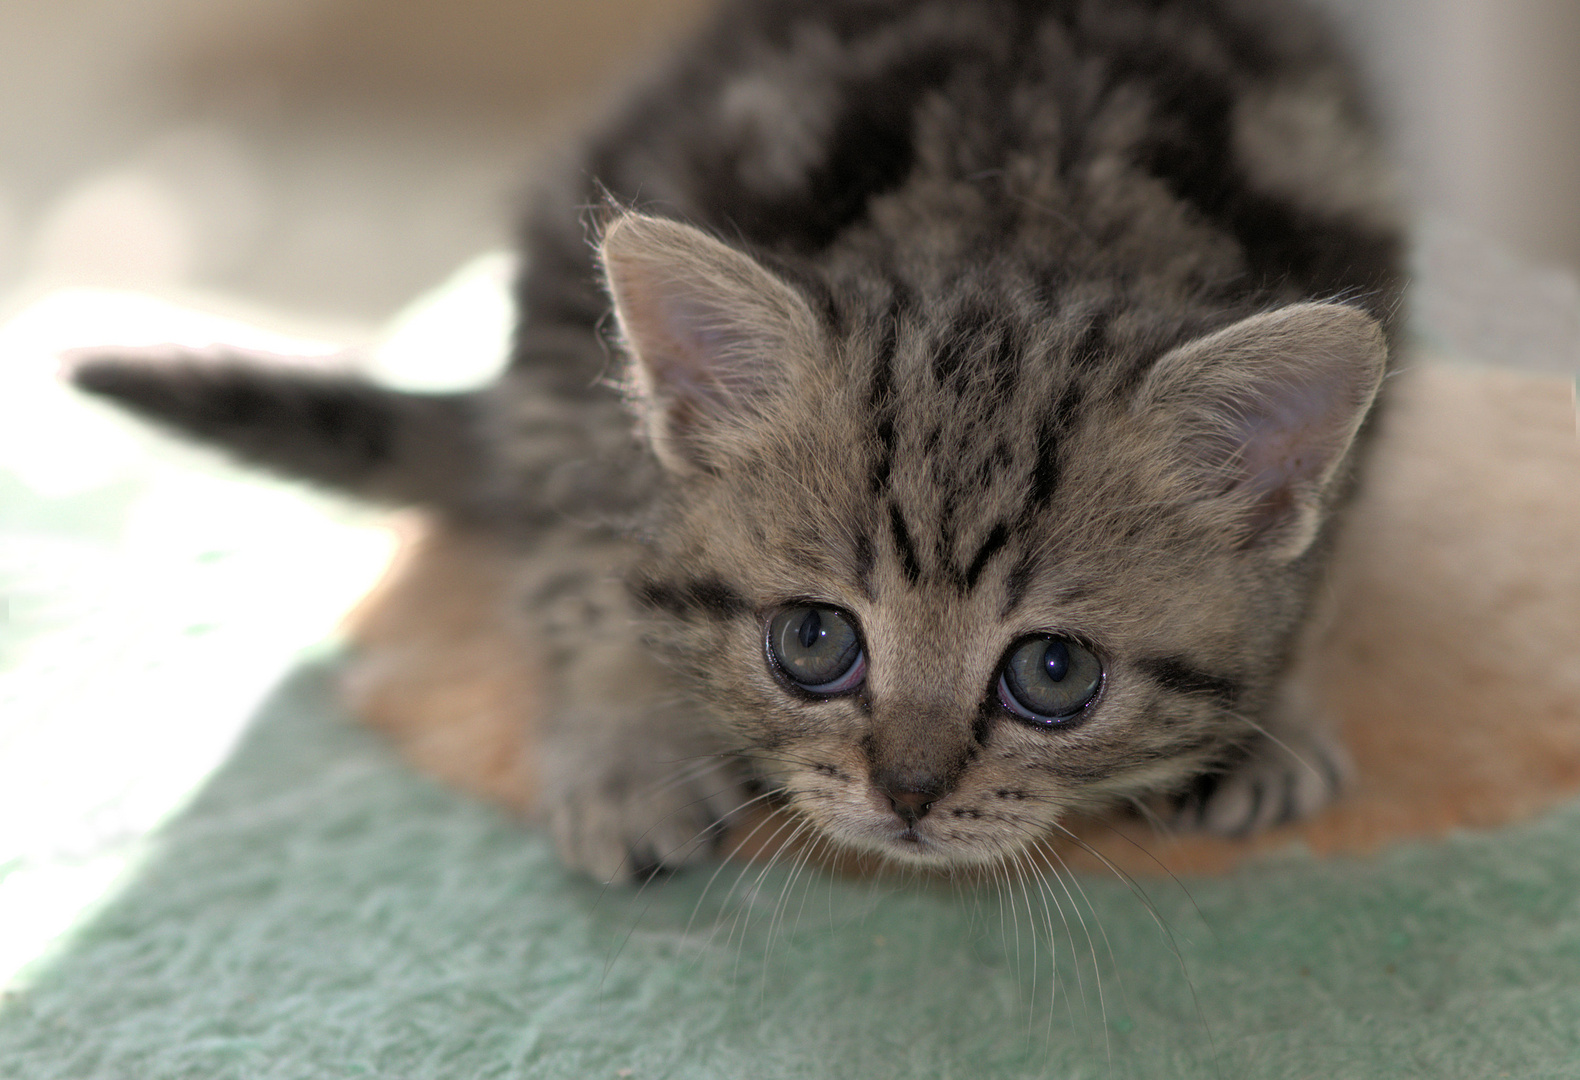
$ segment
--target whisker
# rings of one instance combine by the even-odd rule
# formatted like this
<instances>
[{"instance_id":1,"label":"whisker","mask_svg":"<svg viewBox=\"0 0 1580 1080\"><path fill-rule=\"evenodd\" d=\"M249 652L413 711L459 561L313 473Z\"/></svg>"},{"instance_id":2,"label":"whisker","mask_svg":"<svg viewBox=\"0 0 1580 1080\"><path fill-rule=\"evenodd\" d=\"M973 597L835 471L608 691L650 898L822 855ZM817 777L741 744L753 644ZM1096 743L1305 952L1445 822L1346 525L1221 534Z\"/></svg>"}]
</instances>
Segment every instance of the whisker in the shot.
<instances>
[{"instance_id":1,"label":"whisker","mask_svg":"<svg viewBox=\"0 0 1580 1080\"><path fill-rule=\"evenodd\" d=\"M1265 725L1242 713L1231 710L1228 715L1245 724L1281 748L1326 786L1334 779L1311 761L1309 757L1297 751L1287 742L1273 734Z\"/></svg>"},{"instance_id":2,"label":"whisker","mask_svg":"<svg viewBox=\"0 0 1580 1080\"><path fill-rule=\"evenodd\" d=\"M825 833L817 832L814 836L812 842L806 849L807 854L802 869L796 872L797 876L805 871L812 879L823 875L822 865L823 851L829 840ZM801 902L795 918L794 931L799 931L806 904L807 897L810 891L810 882L808 888L803 890Z\"/></svg>"},{"instance_id":3,"label":"whisker","mask_svg":"<svg viewBox=\"0 0 1580 1080\"><path fill-rule=\"evenodd\" d=\"M1048 1021L1044 1031L1044 1054L1051 1044L1051 1033L1052 1017L1059 994L1059 960L1052 911L1049 905L1046 887L1035 867L1027 864L1026 875L1036 887L1043 911L1042 925L1047 934L1049 965L1049 998ZM1028 1037L1031 1030L1030 1024L1035 1012L1037 1000L1034 974L1030 1008L1032 1015L1028 1022ZM1022 850L1016 857L1018 862L1025 862L1026 851Z\"/></svg>"},{"instance_id":4,"label":"whisker","mask_svg":"<svg viewBox=\"0 0 1580 1080\"><path fill-rule=\"evenodd\" d=\"M796 827L776 849L766 865L761 870L750 886L750 892L755 895L760 889L767 876L776 868L787 853L795 850L793 846L802 834L812 827L811 823L803 819L797 823ZM775 924L778 917L779 903L785 895L782 888L780 897L771 908L763 957L763 977L760 983L760 1002L765 999L766 991L767 961L771 954ZM737 921L741 931L741 937L737 950L737 978L740 955L746 944L746 933L749 927L752 904L744 901L740 910L741 918Z\"/></svg>"},{"instance_id":5,"label":"whisker","mask_svg":"<svg viewBox=\"0 0 1580 1080\"><path fill-rule=\"evenodd\" d=\"M789 896L800 876L810 860L813 848L809 846L801 848L793 862L770 917L766 941L763 953L762 985L760 989L760 1000L765 1000L769 964L773 949L776 923L784 933L783 915L787 909Z\"/></svg>"},{"instance_id":6,"label":"whisker","mask_svg":"<svg viewBox=\"0 0 1580 1080\"><path fill-rule=\"evenodd\" d=\"M1169 951L1176 961L1185 980L1195 1011L1209 1042L1209 1048L1214 1061L1218 1061L1217 1049L1211 1028L1206 1019L1199 995L1173 931L1149 897L1132 876L1113 863L1085 841L1055 820L1051 826L1101 862L1106 867L1123 881L1142 904L1164 935Z\"/></svg>"},{"instance_id":7,"label":"whisker","mask_svg":"<svg viewBox=\"0 0 1580 1080\"><path fill-rule=\"evenodd\" d=\"M1200 908L1189 888L1173 871L1170 867L1136 839L1112 822L1099 818L1096 823L1121 839L1147 858L1177 886L1181 893L1190 904L1208 933L1218 940L1219 936Z\"/></svg>"},{"instance_id":8,"label":"whisker","mask_svg":"<svg viewBox=\"0 0 1580 1080\"><path fill-rule=\"evenodd\" d=\"M1031 860L1037 849L1031 844L1017 851L1017 858L1026 859L1041 892L1045 910L1048 914L1048 925L1050 953L1054 953L1056 933L1052 927L1052 914L1047 905L1050 898L1059 912L1060 921L1064 926L1070 946L1072 964L1075 968L1077 989L1089 1024L1089 1011L1084 986L1084 976L1078 959L1078 953L1069 921L1057 897L1048 891L1044 877L1038 872ZM1025 835L1035 840L1043 837L1042 831L1035 831L1019 822L1009 822ZM1079 1030L1074 1011L1072 996L1067 992L1065 996L1066 1006L1070 1019L1072 1030ZM1051 997L1048 1033L1047 1037L1051 1040L1052 1009L1055 1001ZM1057 994L1057 985L1053 991Z\"/></svg>"},{"instance_id":9,"label":"whisker","mask_svg":"<svg viewBox=\"0 0 1580 1080\"><path fill-rule=\"evenodd\" d=\"M1032 936L1030 992L1028 998L1027 1038L1029 1052L1029 1043L1034 1024L1038 983L1038 956L1041 950L1037 947L1036 932L1036 920L1031 901L1027 869L1023 859L1024 851L1016 851L1013 862L1020 885L1028 916L1029 928ZM1051 917L1050 915L1049 936L1050 954L1052 949ZM1054 987L1053 976L1050 974L1050 987Z\"/></svg>"},{"instance_id":10,"label":"whisker","mask_svg":"<svg viewBox=\"0 0 1580 1080\"><path fill-rule=\"evenodd\" d=\"M606 958L603 972L600 978L600 986L607 977L612 968L639 924L641 919L651 908L655 898L649 896L641 910L631 921L630 926L616 943L612 946L609 954ZM654 884L655 876L642 880L632 900L640 900L646 895L650 885ZM596 910L610 890L615 887L612 883L605 883L593 905L593 910ZM668 852L662 854L670 855L692 843L698 837L694 836L691 840L686 841L677 847ZM768 796L766 792L765 795L756 797L738 809L744 809ZM656 822L637 839L639 840L644 837L661 823L663 818L660 822ZM693 908L693 919L701 902L701 897ZM689 933L692 923L688 920L686 931ZM719 789L714 795L721 793L724 789ZM705 796L701 801L713 796ZM688 807L680 807L677 812ZM631 858L628 853L627 862ZM721 863L721 867L726 864ZM703 835L699 832L698 836Z\"/></svg>"},{"instance_id":11,"label":"whisker","mask_svg":"<svg viewBox=\"0 0 1580 1080\"><path fill-rule=\"evenodd\" d=\"M731 864L731 860L725 859L720 861L718 866L708 880L693 907L692 914L686 925L684 934L689 937L701 907L718 878ZM776 820L773 816L767 816L757 823L740 841L741 847L751 841L765 827ZM765 793L752 801L757 802L767 798L770 793ZM781 822L779 829L769 837L770 841L785 825Z\"/></svg>"},{"instance_id":12,"label":"whisker","mask_svg":"<svg viewBox=\"0 0 1580 1080\"><path fill-rule=\"evenodd\" d=\"M1112 1038L1107 1019L1106 998L1095 943L1084 915L1070 887L1072 883L1090 910L1102 936L1111 963L1123 989L1123 977L1099 914L1076 876L1057 852L1039 848L1036 853L1048 867L1050 874L1059 885L1069 900L1088 943L1092 963L1099 1004L1099 1019L1104 1034L1105 1054L1112 1072ZM1049 860L1050 855L1060 865L1056 868ZM1083 1004L1086 999L1082 988ZM1067 917L1064 924L1069 928ZM1072 950L1074 945L1072 933Z\"/></svg>"},{"instance_id":13,"label":"whisker","mask_svg":"<svg viewBox=\"0 0 1580 1080\"><path fill-rule=\"evenodd\" d=\"M1004 873L1005 884L1011 888L1011 895L1009 901L1010 911L1014 934L1014 945L1013 954L1016 958L1016 977L1018 981L1021 977L1020 963L1023 955L1019 929L1018 911L1014 905L1012 892L1013 882L1009 877L1008 868L1009 852L1001 854L999 864ZM1003 903L1001 894L1001 918Z\"/></svg>"},{"instance_id":14,"label":"whisker","mask_svg":"<svg viewBox=\"0 0 1580 1080\"><path fill-rule=\"evenodd\" d=\"M769 835L768 842L772 843L788 828L792 829L789 836L774 848L767 861L761 868L752 885L754 889L760 885L765 875L770 872L783 856L789 844L810 825L804 818L788 817ZM739 890L743 881L753 868L752 863L745 863L721 903L721 908L726 908ZM731 935L727 940L733 941L734 929L732 925ZM747 905L743 905L743 912Z\"/></svg>"},{"instance_id":15,"label":"whisker","mask_svg":"<svg viewBox=\"0 0 1580 1080\"><path fill-rule=\"evenodd\" d=\"M1070 840L1100 863L1124 883L1164 933L1171 944L1174 942L1172 930L1167 924L1159 910L1149 896L1133 876L1114 863L1095 848L1059 822L1055 821L1049 823L1050 827Z\"/></svg>"},{"instance_id":16,"label":"whisker","mask_svg":"<svg viewBox=\"0 0 1580 1080\"><path fill-rule=\"evenodd\" d=\"M729 931L726 938L726 947L734 947L736 951L735 969L733 979L738 982L741 959L745 944L745 935L749 925L751 910L751 902L744 902L729 918ZM724 907L728 905L748 873L754 868L749 863L742 866L723 902ZM776 847L759 873L757 881L776 865L784 849L783 845ZM704 949L711 946L719 930L717 923L704 944ZM799 832L804 823L794 822L791 839ZM788 821L775 831L776 835L793 822ZM737 930L742 934L739 946L735 944Z\"/></svg>"}]
</instances>

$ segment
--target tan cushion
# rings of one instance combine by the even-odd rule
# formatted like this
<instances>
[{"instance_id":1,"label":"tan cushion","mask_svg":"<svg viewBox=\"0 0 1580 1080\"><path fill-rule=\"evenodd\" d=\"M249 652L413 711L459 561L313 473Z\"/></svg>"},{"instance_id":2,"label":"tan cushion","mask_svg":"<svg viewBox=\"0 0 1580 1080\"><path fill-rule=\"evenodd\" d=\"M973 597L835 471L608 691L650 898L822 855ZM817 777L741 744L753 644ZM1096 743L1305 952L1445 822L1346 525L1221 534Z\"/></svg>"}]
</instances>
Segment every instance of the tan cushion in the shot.
<instances>
[{"instance_id":1,"label":"tan cushion","mask_svg":"<svg viewBox=\"0 0 1580 1080\"><path fill-rule=\"evenodd\" d=\"M1435 836L1455 827L1490 828L1534 815L1580 793L1580 452L1573 383L1565 378L1441 362L1421 362L1400 374L1364 483L1345 529L1306 668L1312 690L1338 717L1356 761L1359 779L1338 805L1309 822L1241 842L1150 835L1137 823L1090 823L1079 831L1104 857L1131 871L1209 872L1226 868L1246 855L1301 841L1319 854L1369 852L1405 838ZM421 521L387 578L351 618L351 634L359 649L346 681L354 708L370 722L392 733L416 765L452 783L525 811L532 802L533 658L503 617L507 560L491 542Z\"/></svg>"}]
</instances>

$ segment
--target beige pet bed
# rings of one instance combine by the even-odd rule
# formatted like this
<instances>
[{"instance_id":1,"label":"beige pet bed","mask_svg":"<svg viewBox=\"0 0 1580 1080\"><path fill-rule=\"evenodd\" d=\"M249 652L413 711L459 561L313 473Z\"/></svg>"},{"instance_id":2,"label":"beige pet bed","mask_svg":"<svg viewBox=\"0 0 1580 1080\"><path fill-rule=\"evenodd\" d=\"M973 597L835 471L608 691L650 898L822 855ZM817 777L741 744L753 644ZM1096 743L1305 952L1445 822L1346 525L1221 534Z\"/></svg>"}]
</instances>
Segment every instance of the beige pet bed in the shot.
<instances>
[{"instance_id":1,"label":"beige pet bed","mask_svg":"<svg viewBox=\"0 0 1580 1080\"><path fill-rule=\"evenodd\" d=\"M1091 824L1082 831L1103 856L1134 872L1189 872L1220 871L1249 854L1302 842L1318 853L1372 852L1401 838L1437 836L1457 827L1490 828L1528 817L1580 793L1580 452L1573 384L1564 378L1431 360L1401 371L1364 487L1346 530L1305 672L1312 691L1340 717L1359 777L1340 803L1314 820L1241 842L1154 835L1138 846L1116 836L1116 823ZM531 649L501 615L509 566L491 541L413 518L402 557L350 621L357 657L345 684L358 714L391 734L418 768L525 812L532 805L534 684ZM1132 836L1143 826L1119 823Z\"/></svg>"}]
</instances>

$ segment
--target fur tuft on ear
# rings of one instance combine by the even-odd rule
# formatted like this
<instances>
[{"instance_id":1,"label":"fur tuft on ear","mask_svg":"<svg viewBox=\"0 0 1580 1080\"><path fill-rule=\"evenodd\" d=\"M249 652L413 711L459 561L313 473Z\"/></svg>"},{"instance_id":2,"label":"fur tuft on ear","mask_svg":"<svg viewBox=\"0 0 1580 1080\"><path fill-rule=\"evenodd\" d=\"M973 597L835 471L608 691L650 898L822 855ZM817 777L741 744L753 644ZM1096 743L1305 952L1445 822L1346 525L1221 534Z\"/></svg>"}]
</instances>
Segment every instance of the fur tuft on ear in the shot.
<instances>
[{"instance_id":1,"label":"fur tuft on ear","mask_svg":"<svg viewBox=\"0 0 1580 1080\"><path fill-rule=\"evenodd\" d=\"M600 256L624 345L632 358L631 384L646 434L660 462L676 474L716 466L774 396L786 370L817 350L821 335L810 307L795 290L752 258L691 227L669 220L629 212L614 219L603 233Z\"/></svg>"},{"instance_id":2,"label":"fur tuft on ear","mask_svg":"<svg viewBox=\"0 0 1580 1080\"><path fill-rule=\"evenodd\" d=\"M1382 382L1388 349L1380 326L1359 309L1336 303L1302 303L1251 317L1169 352L1152 368L1137 399L1140 410L1164 415L1167 429L1179 433L1179 449L1186 472L1196 478L1210 498L1227 501L1233 512L1234 541L1241 547L1264 549L1280 560L1292 560L1309 548L1322 523L1326 498Z\"/></svg>"}]
</instances>

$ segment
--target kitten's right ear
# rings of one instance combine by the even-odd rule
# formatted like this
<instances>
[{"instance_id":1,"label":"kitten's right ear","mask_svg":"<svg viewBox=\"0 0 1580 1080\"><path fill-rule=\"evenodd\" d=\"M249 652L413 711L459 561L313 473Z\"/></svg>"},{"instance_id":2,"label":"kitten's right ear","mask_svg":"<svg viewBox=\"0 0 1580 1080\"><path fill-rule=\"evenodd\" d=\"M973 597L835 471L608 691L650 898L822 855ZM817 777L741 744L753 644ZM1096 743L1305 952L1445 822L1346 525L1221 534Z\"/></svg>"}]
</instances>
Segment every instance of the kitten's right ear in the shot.
<instances>
[{"instance_id":1,"label":"kitten's right ear","mask_svg":"<svg viewBox=\"0 0 1580 1080\"><path fill-rule=\"evenodd\" d=\"M1248 318L1170 352L1151 369L1137 397L1138 407L1160 417L1177 441L1176 454L1206 502L1228 512L1226 526L1237 546L1264 550L1283 560L1295 559L1309 547L1321 524L1324 504L1384 376L1388 347L1381 326L1361 310L1339 303L1300 303Z\"/></svg>"},{"instance_id":2,"label":"kitten's right ear","mask_svg":"<svg viewBox=\"0 0 1580 1080\"><path fill-rule=\"evenodd\" d=\"M647 435L659 461L673 472L684 473L716 466L762 414L776 393L788 364L813 354L821 341L817 321L805 300L784 281L750 257L687 225L635 213L615 218L604 233L599 252L623 340L633 360L632 382Z\"/></svg>"}]
</instances>

